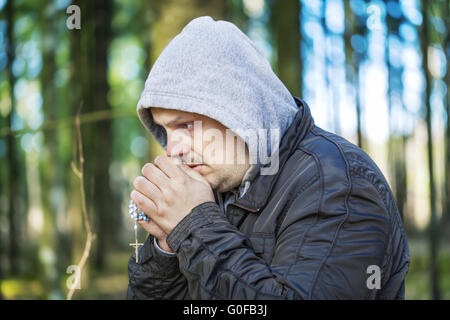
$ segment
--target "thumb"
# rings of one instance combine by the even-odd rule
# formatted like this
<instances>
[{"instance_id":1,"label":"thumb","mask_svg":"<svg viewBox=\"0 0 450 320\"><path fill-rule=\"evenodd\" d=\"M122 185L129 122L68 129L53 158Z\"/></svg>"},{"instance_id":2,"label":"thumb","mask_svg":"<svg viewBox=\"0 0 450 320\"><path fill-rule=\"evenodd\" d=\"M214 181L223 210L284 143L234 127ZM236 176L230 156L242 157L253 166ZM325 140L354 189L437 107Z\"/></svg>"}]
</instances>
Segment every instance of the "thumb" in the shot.
<instances>
[{"instance_id":1,"label":"thumb","mask_svg":"<svg viewBox=\"0 0 450 320\"><path fill-rule=\"evenodd\" d=\"M192 178L201 182L205 183L209 186L210 186L209 182L198 172L195 170L194 170L184 163L180 163L179 165L182 170L188 175Z\"/></svg>"}]
</instances>

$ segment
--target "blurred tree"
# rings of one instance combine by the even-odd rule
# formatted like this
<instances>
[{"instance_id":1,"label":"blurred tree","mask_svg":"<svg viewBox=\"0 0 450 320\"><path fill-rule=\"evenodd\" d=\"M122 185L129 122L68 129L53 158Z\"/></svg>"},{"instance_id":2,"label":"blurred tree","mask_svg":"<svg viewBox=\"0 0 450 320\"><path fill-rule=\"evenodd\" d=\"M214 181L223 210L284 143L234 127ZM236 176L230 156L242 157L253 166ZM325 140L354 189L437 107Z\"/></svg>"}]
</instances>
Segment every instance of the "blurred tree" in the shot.
<instances>
[{"instance_id":1,"label":"blurred tree","mask_svg":"<svg viewBox=\"0 0 450 320\"><path fill-rule=\"evenodd\" d=\"M111 162L111 153L112 139L111 122L109 118L104 120L82 124L83 147L85 162L85 173L87 205L90 217L94 219L94 228L97 234L97 240L94 245L95 251L95 266L99 269L103 269L105 262L105 254L117 241L116 237L119 226L120 207L111 190L109 176L109 170ZM109 87L107 79L108 69L108 62L107 58L110 40L112 2L106 0L96 1L81 0L75 4L80 6L82 15L81 22L81 33L74 36L77 45L73 71L82 73L77 80L81 80L82 85L80 94L75 101L76 107L72 110L76 112L81 102L83 103L82 114L87 114L99 111L112 112L107 98ZM81 57L76 57L77 53Z\"/></svg>"},{"instance_id":2,"label":"blurred tree","mask_svg":"<svg viewBox=\"0 0 450 320\"><path fill-rule=\"evenodd\" d=\"M432 126L432 112L430 103L432 79L428 66L429 60L430 34L428 29L430 24L429 19L430 10L429 9L429 1L425 0L421 0L421 6L423 18L423 21L420 28L420 41L422 56L422 67L425 78L425 91L424 104L426 111L425 118L427 130L427 147L428 163L430 212L430 220L428 229L430 240L430 268L432 299L440 299L438 258L439 250L438 220L437 222L436 194L434 172L433 149Z\"/></svg>"},{"instance_id":3,"label":"blurred tree","mask_svg":"<svg viewBox=\"0 0 450 320\"><path fill-rule=\"evenodd\" d=\"M20 213L17 205L20 200L19 195L18 167L19 161L17 153L18 153L14 134L7 134L8 171L9 191L8 195L9 202L8 209L9 215L8 219L9 223L9 252L10 274L19 274L19 266L20 248L18 244L20 239L19 232ZM8 40L8 47L7 51L8 61L7 69L9 86L10 108L8 115L8 124L9 128L14 128L13 124L16 107L16 101L14 97L14 90L16 78L13 72L13 64L15 57L15 51L16 47L14 39L14 31L13 33L15 11L12 0L8 0L5 7L7 27L6 36Z\"/></svg>"},{"instance_id":4,"label":"blurred tree","mask_svg":"<svg viewBox=\"0 0 450 320\"><path fill-rule=\"evenodd\" d=\"M355 103L357 127L357 143L360 148L366 147L363 140L361 115L362 111L360 91L360 80L359 76L360 72L360 66L365 57L366 48L363 40L367 32L365 25L365 16L361 16L354 13L349 1L344 1L345 22L344 41L345 45L346 67L346 73L347 81L353 86L355 95Z\"/></svg>"},{"instance_id":5,"label":"blurred tree","mask_svg":"<svg viewBox=\"0 0 450 320\"><path fill-rule=\"evenodd\" d=\"M84 32L84 10L82 10L81 25L81 30L74 29L69 32L70 41L70 77L69 81L70 85L70 95L68 95L68 110L71 117L75 116L78 110L84 101L83 92L85 92L85 74L82 72L84 55L82 44L82 35ZM83 237L82 230L82 221L79 188L78 184L79 180L70 168L67 173L67 178L65 182L65 188L68 199L68 219L70 222L70 233L71 245L66 248L66 251L70 257L71 264L75 263L81 254ZM74 139L75 133L75 129L73 125L71 128L71 134L69 138L72 149L72 159L76 159L76 144ZM72 3L81 7L85 3L80 0L77 0Z\"/></svg>"},{"instance_id":6,"label":"blurred tree","mask_svg":"<svg viewBox=\"0 0 450 320\"><path fill-rule=\"evenodd\" d=\"M4 224L8 219L5 201L6 199L6 195L8 191L6 187L6 181L5 181L7 162L5 161L4 152L1 153L0 160L0 223ZM7 242L6 235L3 229L0 228L0 283L5 277L5 271L7 267L5 263L7 260L5 244ZM0 41L0 55L7 56L7 40L4 36ZM0 83L7 83L8 80L4 71L5 65L0 66ZM7 120L3 113L0 113L0 129L5 130L8 124L6 122ZM0 25L4 24L6 19L5 20L4 10L0 10ZM4 96L6 91L3 86L0 86L0 102ZM5 140L3 136L0 139L0 148L5 148ZM0 296L1 294L1 287L0 289Z\"/></svg>"},{"instance_id":7,"label":"blurred tree","mask_svg":"<svg viewBox=\"0 0 450 320\"><path fill-rule=\"evenodd\" d=\"M388 73L388 114L389 128L388 151L388 163L390 170L391 183L393 184L395 198L402 220L404 219L404 208L406 203L407 193L407 179L406 156L406 144L408 137L404 131L404 128L395 127L398 122L395 116L400 114L406 110L402 102L403 84L402 78L403 74L403 65L399 64L393 65L391 60L395 53L390 51L399 49L390 47L394 44L400 42L399 31L399 27L404 19L401 13L399 17L393 16L399 13L400 9L400 4L398 0L395 0L390 3L393 12L388 10L386 17L387 36L385 46L385 57ZM400 108L397 104L401 101L402 112L399 111L394 113L394 108Z\"/></svg>"},{"instance_id":8,"label":"blurred tree","mask_svg":"<svg viewBox=\"0 0 450 320\"><path fill-rule=\"evenodd\" d=\"M322 28L324 33L325 49L324 58L325 56L324 67L324 74L325 80L327 101L327 105L329 109L330 115L329 120L330 126L336 134L340 134L340 111L339 90L333 80L333 73L332 66L334 62L331 56L330 57L332 49L331 38L333 34L328 25L327 11L327 7L329 4L328 0L322 1L321 12L321 20Z\"/></svg>"},{"instance_id":9,"label":"blurred tree","mask_svg":"<svg viewBox=\"0 0 450 320\"><path fill-rule=\"evenodd\" d=\"M43 130L44 138L43 151L39 159L39 163L42 211L43 213L43 227L39 239L40 245L40 250L45 250L53 256L58 252L58 234L55 215L57 210L52 204L51 196L53 190L57 183L57 175L60 174L62 162L58 152L59 136L55 134L55 130ZM55 54L55 44L57 40L57 32L55 24L55 18L56 12L53 3L44 2L41 7L40 18L40 24L42 41L41 42L41 51L43 59L43 66L40 74L40 78L43 107L44 121L49 122L55 122L58 118L58 111L61 107L56 105L56 101L54 81L56 71ZM46 294L52 292L58 289L59 285L59 274L56 265L56 259L48 259L41 262L43 268L42 281Z\"/></svg>"},{"instance_id":10,"label":"blurred tree","mask_svg":"<svg viewBox=\"0 0 450 320\"><path fill-rule=\"evenodd\" d=\"M95 177L92 208L95 213L97 225L96 229L98 234L97 249L97 267L102 268L104 264L105 254L107 250L118 243L118 239L114 236L118 235L120 210L118 203L112 193L109 175L109 169L111 164L112 144L112 138L111 121L108 119L95 123L94 136L85 136L94 141L90 154L92 163L95 165L94 170L90 174ZM95 1L93 13L94 24L93 37L95 45L94 50L95 59L92 66L93 76L94 83L92 87L93 93L93 109L111 111L111 107L107 99L109 88L107 79L108 69L108 53L110 41L110 37L112 2L108 0Z\"/></svg>"},{"instance_id":11,"label":"blurred tree","mask_svg":"<svg viewBox=\"0 0 450 320\"><path fill-rule=\"evenodd\" d=\"M301 30L300 25L301 1L297 0L288 0L286 1L276 0L269 1L270 11L269 29L275 44L273 46L276 52L276 67L277 73L292 95L299 97L303 96L302 87L303 75L301 53Z\"/></svg>"},{"instance_id":12,"label":"blurred tree","mask_svg":"<svg viewBox=\"0 0 450 320\"><path fill-rule=\"evenodd\" d=\"M107 80L108 68L108 62L107 58L110 39L110 22L112 7L111 1L94 1L81 0L73 2L81 8L81 30L71 30L71 51L72 71L71 80L72 98L70 103L73 116L82 106L82 124L81 122L84 161L84 183L88 214L94 221L94 229L98 239L94 243L94 261L89 261L96 269L101 270L105 267L105 257L107 253L117 240L119 225L120 207L112 192L109 172L111 161L112 135L110 117L96 121L89 121L100 112L110 115L111 109L107 99L109 88ZM86 233L83 227L80 205L80 197L77 177L71 172L70 191L72 232L73 244L73 256L72 261L78 261L81 253L83 240ZM73 157L77 159L78 155L74 149ZM73 137L75 137L75 128L73 128ZM75 149L76 144L72 143Z\"/></svg>"},{"instance_id":13,"label":"blurred tree","mask_svg":"<svg viewBox=\"0 0 450 320\"><path fill-rule=\"evenodd\" d=\"M193 19L198 17L207 15L212 17L214 19L224 19L227 15L227 10L228 1L224 0L213 0L209 1L199 0L154 0L155 20L152 32L152 53L151 57L152 63L156 60L159 55L172 38L182 31L183 27Z\"/></svg>"},{"instance_id":14,"label":"blurred tree","mask_svg":"<svg viewBox=\"0 0 450 320\"><path fill-rule=\"evenodd\" d=\"M245 12L244 7L244 0L228 0L226 10L227 8L227 20L232 22L233 23L245 33L247 33L247 30L249 18Z\"/></svg>"},{"instance_id":15,"label":"blurred tree","mask_svg":"<svg viewBox=\"0 0 450 320\"><path fill-rule=\"evenodd\" d=\"M450 1L442 1L442 16L446 27L444 37L443 35L442 48L443 48L446 60L446 74L445 79L447 92L444 103L446 114L446 121L444 166L445 170L444 186L443 205L444 211L442 228L448 231L450 228Z\"/></svg>"},{"instance_id":16,"label":"blurred tree","mask_svg":"<svg viewBox=\"0 0 450 320\"><path fill-rule=\"evenodd\" d=\"M140 29L143 31L141 36L146 54L147 58L145 64L145 70L150 70L152 65L151 56L151 44L152 38L151 34L154 10L153 7L153 2L147 1L142 1L140 5L140 13L139 17L140 25Z\"/></svg>"}]
</instances>

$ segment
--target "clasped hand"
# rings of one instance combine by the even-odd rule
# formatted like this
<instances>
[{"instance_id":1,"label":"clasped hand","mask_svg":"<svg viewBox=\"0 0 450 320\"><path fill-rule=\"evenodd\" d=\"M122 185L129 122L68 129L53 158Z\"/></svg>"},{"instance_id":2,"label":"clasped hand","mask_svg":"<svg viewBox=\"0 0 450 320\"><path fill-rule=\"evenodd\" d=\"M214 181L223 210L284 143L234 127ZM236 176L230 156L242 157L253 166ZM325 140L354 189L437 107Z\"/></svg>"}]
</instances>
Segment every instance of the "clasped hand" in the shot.
<instances>
[{"instance_id":1,"label":"clasped hand","mask_svg":"<svg viewBox=\"0 0 450 320\"><path fill-rule=\"evenodd\" d=\"M142 176L136 177L133 183L134 189L131 193L131 198L137 205L142 210L149 216L150 222L140 221L138 222L148 233L153 235L158 240L158 244L163 250L172 251L168 246L166 242L167 236L183 218L189 214L193 208L205 202L211 201L215 201L212 189L207 180L199 173L180 161L178 158L170 158L166 156L159 156L155 159L154 164L150 163L145 164L141 170Z\"/></svg>"}]
</instances>

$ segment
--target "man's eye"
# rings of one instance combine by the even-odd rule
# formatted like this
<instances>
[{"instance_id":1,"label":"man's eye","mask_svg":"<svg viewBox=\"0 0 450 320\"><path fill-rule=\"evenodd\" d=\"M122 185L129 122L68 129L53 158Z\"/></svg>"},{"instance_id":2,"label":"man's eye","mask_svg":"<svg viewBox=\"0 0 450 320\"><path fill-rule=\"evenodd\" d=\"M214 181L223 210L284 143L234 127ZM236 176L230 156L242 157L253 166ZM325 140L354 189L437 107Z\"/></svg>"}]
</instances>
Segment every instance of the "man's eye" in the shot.
<instances>
[{"instance_id":1,"label":"man's eye","mask_svg":"<svg viewBox=\"0 0 450 320\"><path fill-rule=\"evenodd\" d=\"M187 129L187 130L191 130L193 127L193 123L191 122L187 122L189 123L184 123L179 125L181 129L182 128Z\"/></svg>"}]
</instances>

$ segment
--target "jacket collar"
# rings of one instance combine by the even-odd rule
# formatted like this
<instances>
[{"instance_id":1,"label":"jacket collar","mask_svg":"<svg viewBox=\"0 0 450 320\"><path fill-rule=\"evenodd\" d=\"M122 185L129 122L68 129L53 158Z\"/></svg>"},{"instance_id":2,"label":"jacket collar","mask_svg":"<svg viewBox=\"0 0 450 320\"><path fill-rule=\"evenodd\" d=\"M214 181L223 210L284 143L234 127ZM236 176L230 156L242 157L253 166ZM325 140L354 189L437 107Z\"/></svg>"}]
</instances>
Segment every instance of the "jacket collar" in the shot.
<instances>
[{"instance_id":1,"label":"jacket collar","mask_svg":"<svg viewBox=\"0 0 450 320\"><path fill-rule=\"evenodd\" d=\"M301 98L293 97L299 109L292 123L281 140L279 151L279 168L277 173L273 175L259 175L254 179L249 188L242 198L233 203L237 206L252 212L258 212L267 202L270 194L275 183L287 160L294 150L295 146L303 139L314 124L314 122L309 107Z\"/></svg>"}]
</instances>

